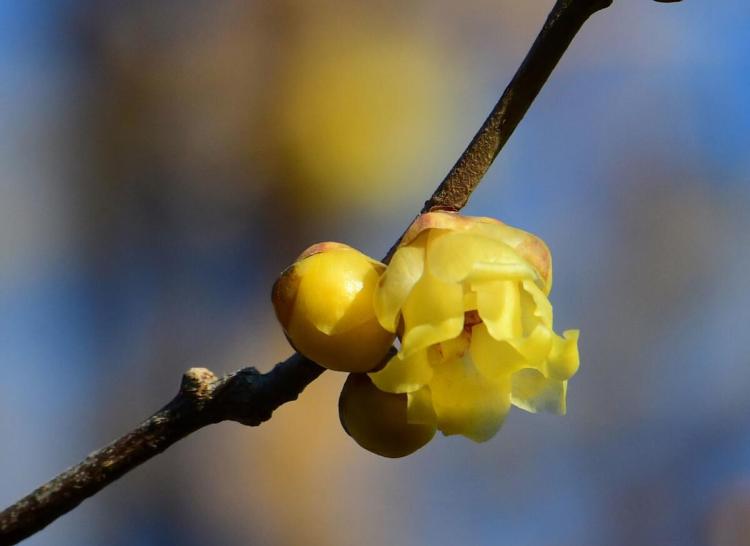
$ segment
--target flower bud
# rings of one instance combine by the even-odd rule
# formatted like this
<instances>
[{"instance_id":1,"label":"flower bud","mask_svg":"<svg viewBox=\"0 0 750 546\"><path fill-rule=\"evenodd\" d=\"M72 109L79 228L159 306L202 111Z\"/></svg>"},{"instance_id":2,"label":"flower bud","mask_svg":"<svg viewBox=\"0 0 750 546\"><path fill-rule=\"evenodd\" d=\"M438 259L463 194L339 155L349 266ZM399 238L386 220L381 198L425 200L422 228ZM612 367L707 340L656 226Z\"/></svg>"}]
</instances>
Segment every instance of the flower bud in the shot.
<instances>
[{"instance_id":1,"label":"flower bud","mask_svg":"<svg viewBox=\"0 0 750 546\"><path fill-rule=\"evenodd\" d=\"M377 388L366 374L350 374L345 383L339 399L339 417L345 431L362 447L374 453L385 457L396 458L408 455L426 445L434 436L436 429L435 424L412 424L407 422L407 395L387 393Z\"/></svg>"},{"instance_id":2,"label":"flower bud","mask_svg":"<svg viewBox=\"0 0 750 546\"><path fill-rule=\"evenodd\" d=\"M314 245L306 250L297 261L280 275L273 287L272 298L277 317L293 347L299 352L322 366L332 370L352 372L365 372L377 367L384 359L395 337L380 325L374 313L373 293L385 266L345 244L328 242Z\"/></svg>"}]
</instances>

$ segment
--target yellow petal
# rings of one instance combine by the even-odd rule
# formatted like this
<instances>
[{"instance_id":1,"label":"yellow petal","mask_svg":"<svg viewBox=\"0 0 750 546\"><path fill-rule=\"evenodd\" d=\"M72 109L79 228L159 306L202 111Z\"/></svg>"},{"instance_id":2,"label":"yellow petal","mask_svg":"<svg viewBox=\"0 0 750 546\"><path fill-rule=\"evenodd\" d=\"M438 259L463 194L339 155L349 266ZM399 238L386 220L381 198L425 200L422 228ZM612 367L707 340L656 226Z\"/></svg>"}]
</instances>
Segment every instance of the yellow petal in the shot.
<instances>
[{"instance_id":1,"label":"yellow petal","mask_svg":"<svg viewBox=\"0 0 750 546\"><path fill-rule=\"evenodd\" d=\"M553 271L551 254L546 244L543 240L532 234L516 228L511 228L518 232L521 239L519 244L508 243L519 255L532 265L539 274L542 281L540 284L545 294L549 294L552 288L553 276Z\"/></svg>"},{"instance_id":2,"label":"yellow petal","mask_svg":"<svg viewBox=\"0 0 750 546\"><path fill-rule=\"evenodd\" d=\"M578 348L579 330L568 330L563 332L563 337L555 336L549 356L548 368L550 377L555 379L562 380L568 379L575 374L579 366L579 353Z\"/></svg>"},{"instance_id":3,"label":"yellow petal","mask_svg":"<svg viewBox=\"0 0 750 546\"><path fill-rule=\"evenodd\" d=\"M371 371L384 361L394 340L394 335L382 328L375 318L345 332L328 336L297 317L293 317L288 328L288 338L295 349L320 365L332 370L362 373Z\"/></svg>"},{"instance_id":4,"label":"yellow petal","mask_svg":"<svg viewBox=\"0 0 750 546\"><path fill-rule=\"evenodd\" d=\"M539 322L548 328L552 328L553 320L553 311L551 303L545 293L533 282L525 280L521 283L523 288L522 301L524 307L524 311L531 313L536 320L532 321L533 326L528 330L531 331Z\"/></svg>"},{"instance_id":5,"label":"yellow petal","mask_svg":"<svg viewBox=\"0 0 750 546\"><path fill-rule=\"evenodd\" d=\"M567 382L545 378L542 373L537 370L528 368L516 372L512 378L512 385L511 398L513 405L530 412L535 413L542 411L558 414L566 414L566 394Z\"/></svg>"},{"instance_id":6,"label":"yellow petal","mask_svg":"<svg viewBox=\"0 0 750 546\"><path fill-rule=\"evenodd\" d=\"M443 341L437 346L440 357L437 361L433 361L433 367L446 360L451 360L463 357L470 347L470 343L471 337L469 333L464 330L459 336Z\"/></svg>"},{"instance_id":7,"label":"yellow petal","mask_svg":"<svg viewBox=\"0 0 750 546\"><path fill-rule=\"evenodd\" d=\"M383 369L369 374L372 381L380 390L392 393L408 393L418 390L429 382L433 374L433 369L428 360L427 351L418 351L413 353L408 357L404 357L400 354L393 356Z\"/></svg>"},{"instance_id":8,"label":"yellow petal","mask_svg":"<svg viewBox=\"0 0 750 546\"><path fill-rule=\"evenodd\" d=\"M383 266L377 268L369 258L352 248L344 248L314 254L307 257L295 265L296 273L300 279L296 297L294 313L303 317L324 334L329 335L346 331L359 325L372 317L372 297Z\"/></svg>"},{"instance_id":9,"label":"yellow petal","mask_svg":"<svg viewBox=\"0 0 750 546\"><path fill-rule=\"evenodd\" d=\"M552 284L552 267L550 251L544 242L538 237L521 229L507 225L493 218L464 216L454 213L437 211L423 214L416 219L404 235L403 244L407 244L426 231L451 231L480 236L501 242L509 246L523 259L532 266L541 278L540 285L548 295Z\"/></svg>"},{"instance_id":10,"label":"yellow petal","mask_svg":"<svg viewBox=\"0 0 750 546\"><path fill-rule=\"evenodd\" d=\"M379 280L374 296L374 305L375 313L381 325L386 329L395 333L398 327L401 309L414 286L422 276L424 263L424 243L426 239L426 234L408 245L400 247L395 253L387 269Z\"/></svg>"},{"instance_id":11,"label":"yellow petal","mask_svg":"<svg viewBox=\"0 0 750 546\"><path fill-rule=\"evenodd\" d=\"M429 387L425 386L418 390L407 394L407 421L411 424L415 424L436 425L436 415L433 407L431 391Z\"/></svg>"},{"instance_id":12,"label":"yellow petal","mask_svg":"<svg viewBox=\"0 0 750 546\"><path fill-rule=\"evenodd\" d=\"M468 224L467 232L478 234L501 241L511 247L520 257L533 266L540 277L540 286L547 295L551 289L553 276L551 254L546 244L538 237L519 228L507 225L497 220L490 218L475 217L473 222Z\"/></svg>"},{"instance_id":13,"label":"yellow petal","mask_svg":"<svg viewBox=\"0 0 750 546\"><path fill-rule=\"evenodd\" d=\"M521 312L521 298L518 283L514 281L501 280L501 281L483 283L476 285L477 303L478 312L492 337L498 340L520 337L522 333Z\"/></svg>"},{"instance_id":14,"label":"yellow petal","mask_svg":"<svg viewBox=\"0 0 750 546\"><path fill-rule=\"evenodd\" d=\"M553 334L552 330L540 324L532 331L530 335L524 338L518 338L508 341L526 360L527 366L534 367L540 367L544 365L550 352L552 346Z\"/></svg>"},{"instance_id":15,"label":"yellow petal","mask_svg":"<svg viewBox=\"0 0 750 546\"><path fill-rule=\"evenodd\" d=\"M470 352L473 361L478 371L486 377L498 379L507 377L527 365L526 359L511 345L505 341L498 341L490 334L485 324L479 324L472 329Z\"/></svg>"},{"instance_id":16,"label":"yellow petal","mask_svg":"<svg viewBox=\"0 0 750 546\"><path fill-rule=\"evenodd\" d=\"M464 292L464 310L465 312L477 310L478 306L477 297L476 292L469 290Z\"/></svg>"},{"instance_id":17,"label":"yellow petal","mask_svg":"<svg viewBox=\"0 0 750 546\"><path fill-rule=\"evenodd\" d=\"M461 282L465 280L475 271L479 274L478 264L483 264L482 267L489 268L493 266L511 266L519 264L524 265L524 261L508 246L501 242L478 235L459 232L448 232L438 238L430 240L427 250L427 262L430 272L445 282ZM533 270L528 267L526 275L533 275Z\"/></svg>"},{"instance_id":18,"label":"yellow petal","mask_svg":"<svg viewBox=\"0 0 750 546\"><path fill-rule=\"evenodd\" d=\"M510 383L508 379L498 380L487 378L476 370L470 358L466 357L462 359L454 359L442 363L436 368L434 377L430 385L433 405L437 419L438 429L447 435L461 434L477 442L482 442L489 439L499 430L510 407Z\"/></svg>"},{"instance_id":19,"label":"yellow petal","mask_svg":"<svg viewBox=\"0 0 750 546\"><path fill-rule=\"evenodd\" d=\"M501 263L485 262L476 262L471 270L465 277L463 282L474 284L500 279L511 280L528 280L531 282L538 280L539 276L531 266L522 262L505 262Z\"/></svg>"},{"instance_id":20,"label":"yellow petal","mask_svg":"<svg viewBox=\"0 0 750 546\"><path fill-rule=\"evenodd\" d=\"M404 356L408 356L433 344L457 337L463 329L464 318L463 303L463 290L460 284L446 283L426 272L412 290L403 308L403 315L405 323L405 331L402 341L401 351Z\"/></svg>"}]
</instances>

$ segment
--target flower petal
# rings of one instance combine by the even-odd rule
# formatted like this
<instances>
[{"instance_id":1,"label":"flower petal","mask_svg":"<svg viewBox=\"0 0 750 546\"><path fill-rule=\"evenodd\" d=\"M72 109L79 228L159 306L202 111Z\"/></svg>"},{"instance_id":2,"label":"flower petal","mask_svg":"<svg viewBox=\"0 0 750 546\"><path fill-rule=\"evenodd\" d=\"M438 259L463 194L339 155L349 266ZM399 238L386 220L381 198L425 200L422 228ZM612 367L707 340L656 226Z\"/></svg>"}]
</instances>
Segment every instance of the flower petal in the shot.
<instances>
[{"instance_id":1,"label":"flower petal","mask_svg":"<svg viewBox=\"0 0 750 546\"><path fill-rule=\"evenodd\" d=\"M427 237L426 233L408 246L402 246L395 253L388 267L379 280L374 296L374 303L375 313L382 326L391 332L396 332L398 327L401 309L414 286L423 275L425 251L424 247Z\"/></svg>"},{"instance_id":2,"label":"flower petal","mask_svg":"<svg viewBox=\"0 0 750 546\"><path fill-rule=\"evenodd\" d=\"M300 280L298 285L293 315L303 316L321 332L327 335L331 335L348 331L367 321L372 315L372 303L373 293L384 267L353 248L345 247L311 255L295 265L296 274Z\"/></svg>"},{"instance_id":3,"label":"flower petal","mask_svg":"<svg viewBox=\"0 0 750 546\"><path fill-rule=\"evenodd\" d=\"M525 359L528 366L537 368L544 365L551 350L553 339L553 330L540 324L526 338L518 338L508 341Z\"/></svg>"},{"instance_id":4,"label":"flower petal","mask_svg":"<svg viewBox=\"0 0 750 546\"><path fill-rule=\"evenodd\" d=\"M456 358L462 358L470 347L471 335L464 329L459 336L444 341L437 345L439 358L432 361L434 367L446 360L452 360Z\"/></svg>"},{"instance_id":5,"label":"flower petal","mask_svg":"<svg viewBox=\"0 0 750 546\"><path fill-rule=\"evenodd\" d=\"M525 305L525 310L531 310L533 315L537 321L549 328L552 328L553 320L553 311L551 303L545 293L533 282L525 280L522 282L523 292L522 299ZM530 306L529 302L534 302Z\"/></svg>"},{"instance_id":6,"label":"flower petal","mask_svg":"<svg viewBox=\"0 0 750 546\"><path fill-rule=\"evenodd\" d=\"M566 394L567 382L545 378L543 374L537 370L527 368L513 374L512 383L511 398L513 405L532 413L543 411L563 415L566 411Z\"/></svg>"},{"instance_id":7,"label":"flower petal","mask_svg":"<svg viewBox=\"0 0 750 546\"><path fill-rule=\"evenodd\" d=\"M550 252L546 244L538 237L519 228L510 226L491 218L476 217L467 229L468 232L478 234L501 241L509 246L522 258L531 265L540 276L539 283L545 293L549 294L552 283L552 265Z\"/></svg>"},{"instance_id":8,"label":"flower petal","mask_svg":"<svg viewBox=\"0 0 750 546\"><path fill-rule=\"evenodd\" d=\"M407 394L407 421L411 424L421 424L432 425L436 424L436 415L433 407L431 391L429 387L425 386L420 389Z\"/></svg>"},{"instance_id":9,"label":"flower petal","mask_svg":"<svg viewBox=\"0 0 750 546\"><path fill-rule=\"evenodd\" d=\"M510 379L498 380L488 378L478 372L469 358L447 360L436 368L434 377L430 385L433 405L437 418L438 428L446 435L461 434L477 442L483 442L490 438L499 430L510 407Z\"/></svg>"},{"instance_id":10,"label":"flower petal","mask_svg":"<svg viewBox=\"0 0 750 546\"><path fill-rule=\"evenodd\" d=\"M427 272L426 272L412 290L402 310L405 323L405 331L402 341L401 351L404 356L408 356L433 344L457 337L463 329L464 319L464 305L463 290L460 284L444 282Z\"/></svg>"},{"instance_id":11,"label":"flower petal","mask_svg":"<svg viewBox=\"0 0 750 546\"><path fill-rule=\"evenodd\" d=\"M521 312L521 297L518 282L502 280L500 281L482 283L476 286L477 302L478 311L489 332L495 339L500 340L519 337L522 333Z\"/></svg>"},{"instance_id":12,"label":"flower petal","mask_svg":"<svg viewBox=\"0 0 750 546\"><path fill-rule=\"evenodd\" d=\"M525 280L534 281L540 278L535 270L529 265L523 262L504 262L500 263L486 262L476 262L471 270L465 277L463 282L475 284L499 279L512 280Z\"/></svg>"},{"instance_id":13,"label":"flower petal","mask_svg":"<svg viewBox=\"0 0 750 546\"><path fill-rule=\"evenodd\" d=\"M433 375L433 369L428 360L427 351L418 351L413 353L408 357L404 357L400 354L394 355L383 369L369 374L372 381L382 391L393 393L407 393L415 391L428 383Z\"/></svg>"},{"instance_id":14,"label":"flower petal","mask_svg":"<svg viewBox=\"0 0 750 546\"><path fill-rule=\"evenodd\" d=\"M445 282L462 282L477 268L477 264L488 264L483 267L488 267L493 264L524 264L523 260L507 245L499 241L476 235L460 232L449 232L430 240L427 250L427 262L430 272ZM532 274L534 269L528 268Z\"/></svg>"},{"instance_id":15,"label":"flower petal","mask_svg":"<svg viewBox=\"0 0 750 546\"><path fill-rule=\"evenodd\" d=\"M464 291L464 312L473 311L477 310L478 306L477 297L476 293L470 290L468 291Z\"/></svg>"},{"instance_id":16,"label":"flower petal","mask_svg":"<svg viewBox=\"0 0 750 546\"><path fill-rule=\"evenodd\" d=\"M549 356L548 367L550 377L560 380L566 380L573 376L576 372L579 366L579 353L578 348L579 330L568 330L563 332L563 337L555 336Z\"/></svg>"},{"instance_id":17,"label":"flower petal","mask_svg":"<svg viewBox=\"0 0 750 546\"><path fill-rule=\"evenodd\" d=\"M496 379L506 378L526 365L528 361L511 345L505 341L499 341L491 335L486 325L480 324L472 329L470 352L473 361L478 371L486 377Z\"/></svg>"}]
</instances>

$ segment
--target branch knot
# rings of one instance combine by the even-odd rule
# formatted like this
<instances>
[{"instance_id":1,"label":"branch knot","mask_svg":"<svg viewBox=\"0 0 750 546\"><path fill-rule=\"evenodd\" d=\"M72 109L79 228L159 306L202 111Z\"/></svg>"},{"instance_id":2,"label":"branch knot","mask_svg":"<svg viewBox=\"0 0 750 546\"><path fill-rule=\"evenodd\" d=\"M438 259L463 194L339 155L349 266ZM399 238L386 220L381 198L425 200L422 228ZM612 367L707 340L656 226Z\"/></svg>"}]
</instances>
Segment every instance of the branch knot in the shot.
<instances>
[{"instance_id":1,"label":"branch knot","mask_svg":"<svg viewBox=\"0 0 750 546\"><path fill-rule=\"evenodd\" d=\"M187 370L182 377L180 387L180 393L192 399L199 401L204 401L208 399L212 390L211 385L217 380L217 376L207 368L195 367Z\"/></svg>"}]
</instances>

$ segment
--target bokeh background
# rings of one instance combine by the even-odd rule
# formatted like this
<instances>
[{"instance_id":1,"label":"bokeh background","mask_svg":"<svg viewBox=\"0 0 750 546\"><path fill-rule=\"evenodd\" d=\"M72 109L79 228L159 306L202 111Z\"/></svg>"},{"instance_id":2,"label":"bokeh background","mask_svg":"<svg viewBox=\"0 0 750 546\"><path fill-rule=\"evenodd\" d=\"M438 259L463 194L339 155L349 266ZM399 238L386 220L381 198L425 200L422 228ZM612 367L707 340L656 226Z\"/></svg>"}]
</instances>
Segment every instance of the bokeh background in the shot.
<instances>
[{"instance_id":1,"label":"bokeh background","mask_svg":"<svg viewBox=\"0 0 750 546\"><path fill-rule=\"evenodd\" d=\"M452 164L512 76L553 2L497 0L175 2L71 0L0 2L0 505L4 506L139 422L174 395L182 370L200 364L223 374L248 364L266 370L291 352L273 318L268 292L276 274L312 241L339 240L381 257ZM335 403L344 375L327 373L259 429L224 423L195 434L123 479L28 541L28 545L440 545L583 546L643 544L733 546L750 544L750 214L750 7L745 0L669 4L624 0L589 21L465 211L497 217L545 237L554 254L556 328L581 328L581 369L570 385L567 417L512 413L500 434L484 445L442 436L410 458L392 461L364 452L340 430Z\"/></svg>"}]
</instances>

